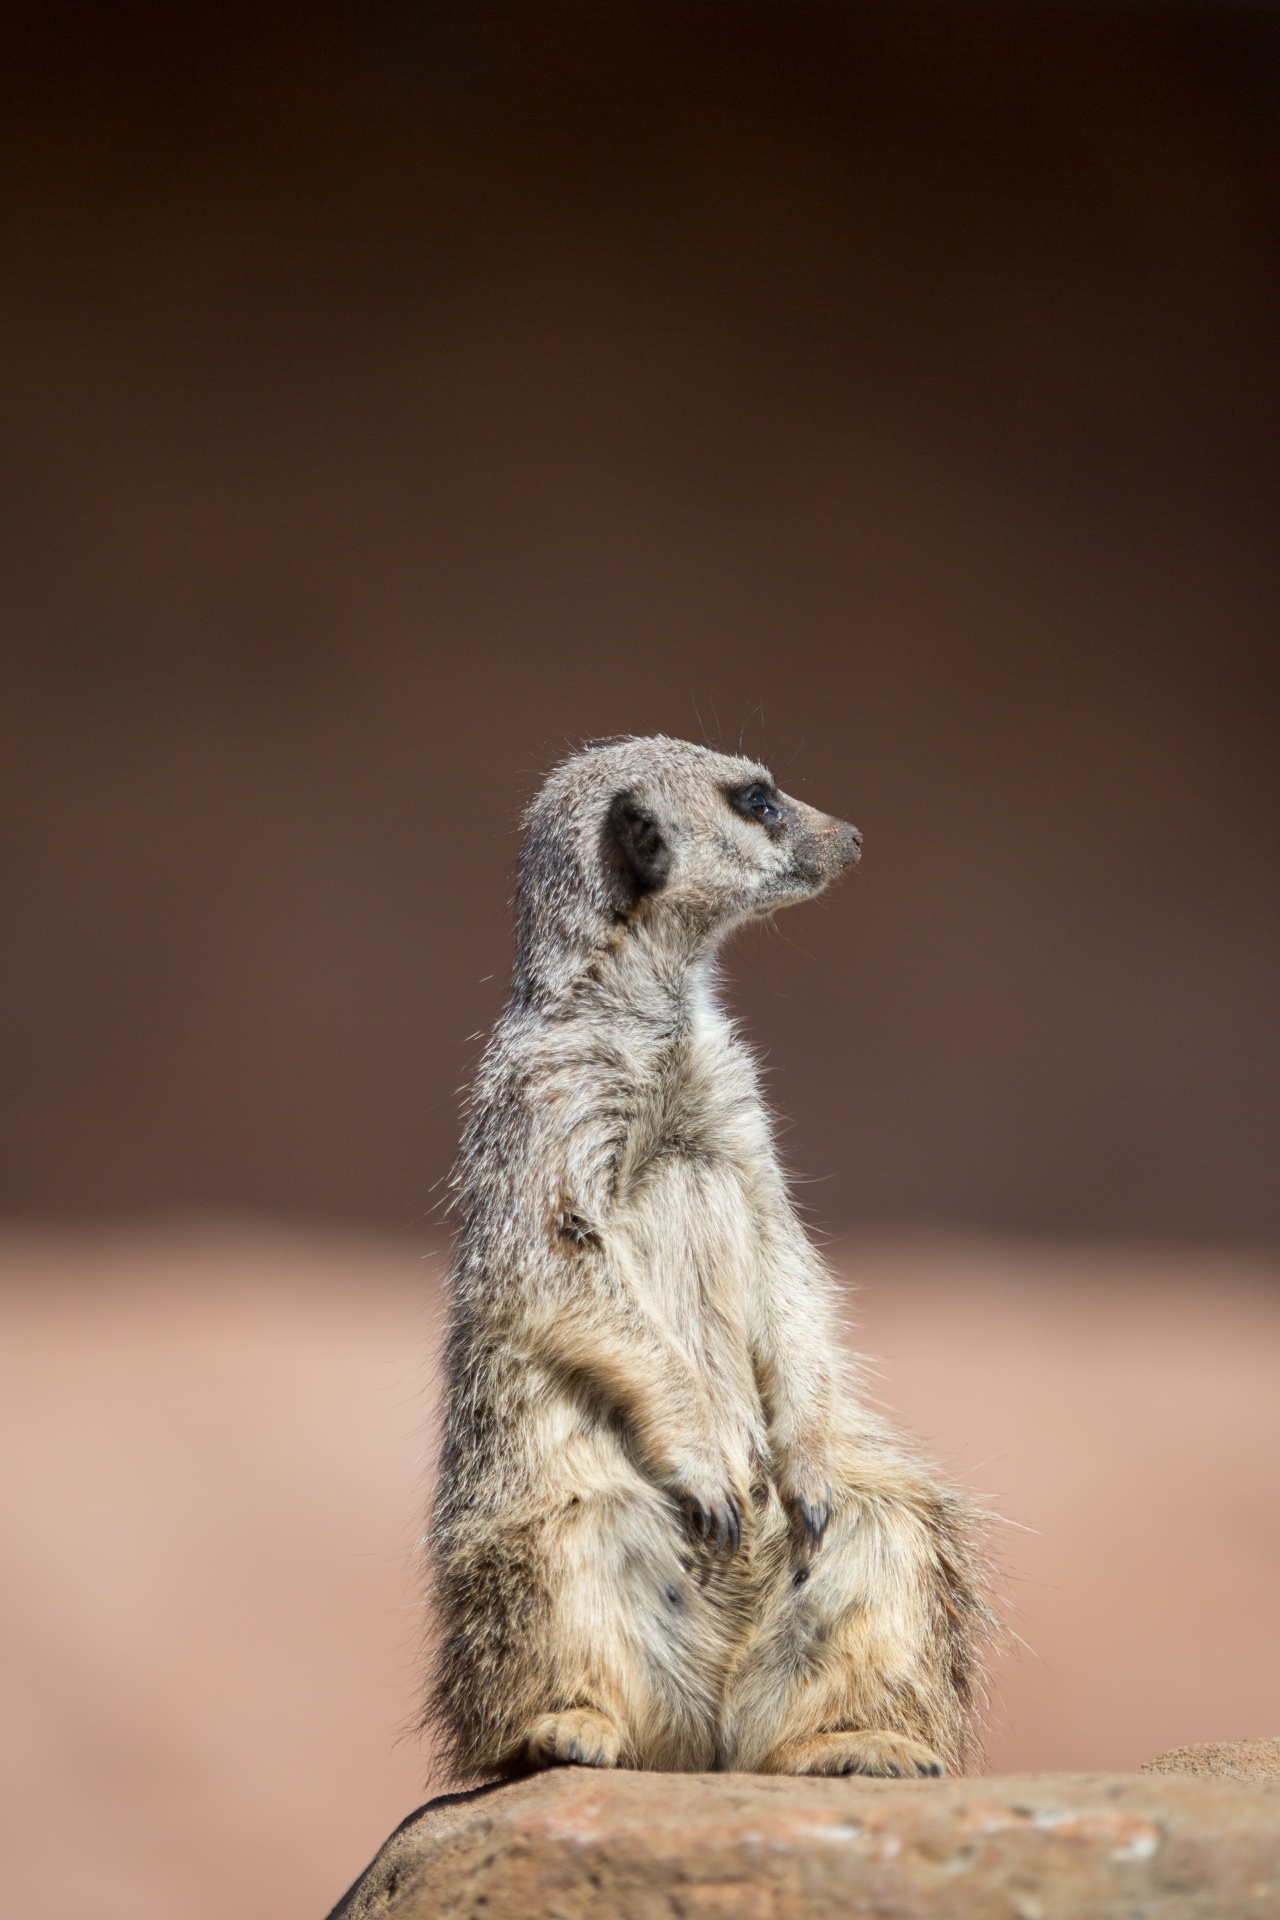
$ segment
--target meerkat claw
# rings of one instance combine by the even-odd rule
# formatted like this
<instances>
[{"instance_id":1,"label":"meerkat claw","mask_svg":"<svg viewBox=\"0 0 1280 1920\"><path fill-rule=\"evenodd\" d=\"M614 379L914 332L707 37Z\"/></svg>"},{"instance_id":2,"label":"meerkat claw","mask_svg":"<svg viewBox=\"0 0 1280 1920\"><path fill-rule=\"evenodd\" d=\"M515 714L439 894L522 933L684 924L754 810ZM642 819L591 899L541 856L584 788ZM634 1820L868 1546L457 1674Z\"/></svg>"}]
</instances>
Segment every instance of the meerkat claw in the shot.
<instances>
[{"instance_id":1,"label":"meerkat claw","mask_svg":"<svg viewBox=\"0 0 1280 1920\"><path fill-rule=\"evenodd\" d=\"M735 1557L741 1546L743 1531L742 1510L735 1497L729 1496L723 1504L718 1503L710 1507L694 1497L685 1502L687 1517L691 1529L697 1539L717 1555L728 1553L729 1557Z\"/></svg>"},{"instance_id":2,"label":"meerkat claw","mask_svg":"<svg viewBox=\"0 0 1280 1920\"><path fill-rule=\"evenodd\" d=\"M810 1502L801 1497L796 1500L797 1511L809 1546L814 1552L820 1547L831 1518L831 1494L829 1488L824 1499L817 1502Z\"/></svg>"}]
</instances>

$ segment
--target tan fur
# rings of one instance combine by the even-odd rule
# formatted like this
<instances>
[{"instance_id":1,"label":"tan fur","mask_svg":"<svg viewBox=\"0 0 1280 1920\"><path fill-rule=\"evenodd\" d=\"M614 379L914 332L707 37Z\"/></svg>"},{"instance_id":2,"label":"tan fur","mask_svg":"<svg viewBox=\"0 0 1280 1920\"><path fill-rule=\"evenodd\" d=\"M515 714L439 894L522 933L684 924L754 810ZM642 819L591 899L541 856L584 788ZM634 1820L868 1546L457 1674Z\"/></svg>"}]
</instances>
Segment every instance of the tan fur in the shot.
<instances>
[{"instance_id":1,"label":"tan fur","mask_svg":"<svg viewBox=\"0 0 1280 1920\"><path fill-rule=\"evenodd\" d=\"M717 943L737 924L813 894L858 857L857 832L779 793L760 765L660 737L619 742L578 754L553 773L527 815L514 989L477 1075L456 1179L462 1223L453 1267L446 1426L432 1539L437 1648L428 1709L460 1779L558 1763L696 1770L916 1773L960 1766L969 1743L978 1639L987 1622L974 1513L861 1405L842 1367L830 1281L796 1217L778 1164L753 1060L714 999L712 968Z\"/></svg>"}]
</instances>

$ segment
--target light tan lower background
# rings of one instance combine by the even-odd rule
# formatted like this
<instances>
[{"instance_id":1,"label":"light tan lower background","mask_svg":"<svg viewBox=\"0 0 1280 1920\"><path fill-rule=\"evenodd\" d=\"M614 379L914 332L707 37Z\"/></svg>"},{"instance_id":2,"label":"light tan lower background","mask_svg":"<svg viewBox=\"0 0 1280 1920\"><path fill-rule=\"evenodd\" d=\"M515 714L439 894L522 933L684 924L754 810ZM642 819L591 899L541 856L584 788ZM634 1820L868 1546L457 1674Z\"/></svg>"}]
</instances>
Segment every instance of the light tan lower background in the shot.
<instances>
[{"instance_id":1,"label":"light tan lower background","mask_svg":"<svg viewBox=\"0 0 1280 1920\"><path fill-rule=\"evenodd\" d=\"M413 1243L222 1227L7 1236L0 1247L0 1420L6 1465L0 1487L4 1699L0 1771L9 1911L48 1920L317 1920L396 1821L422 1798L425 1756L397 1732L412 1715L419 1620L411 1558L432 1450L434 1393L428 1357L438 1334L438 1262ZM1128 1768L1175 1742L1280 1732L1280 1266L1250 1259L1024 1245L879 1240L836 1247L882 1402L1017 1527L1001 1530L1012 1621L1030 1649L999 1668L989 1748L993 1768Z\"/></svg>"}]
</instances>

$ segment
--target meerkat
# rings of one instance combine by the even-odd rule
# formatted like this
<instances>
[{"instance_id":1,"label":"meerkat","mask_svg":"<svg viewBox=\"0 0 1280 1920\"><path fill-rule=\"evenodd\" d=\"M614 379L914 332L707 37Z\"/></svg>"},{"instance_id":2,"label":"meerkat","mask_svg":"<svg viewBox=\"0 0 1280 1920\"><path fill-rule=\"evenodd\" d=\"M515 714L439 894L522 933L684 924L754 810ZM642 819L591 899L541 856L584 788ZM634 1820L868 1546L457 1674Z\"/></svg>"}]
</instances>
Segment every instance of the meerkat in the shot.
<instances>
[{"instance_id":1,"label":"meerkat","mask_svg":"<svg viewBox=\"0 0 1280 1920\"><path fill-rule=\"evenodd\" d=\"M519 871L514 985L475 1077L455 1180L460 1225L451 1274L444 1433L431 1536L436 1647L427 1711L455 1779L503 1776L548 1765L914 1776L960 1768L970 1748L980 1645L988 1620L978 1516L863 1404L841 1358L833 1285L797 1216L779 1163L754 1060L715 997L716 948L736 926L817 894L860 857L860 832L782 793L762 764L658 736L596 745L559 765L528 809Z\"/></svg>"}]
</instances>

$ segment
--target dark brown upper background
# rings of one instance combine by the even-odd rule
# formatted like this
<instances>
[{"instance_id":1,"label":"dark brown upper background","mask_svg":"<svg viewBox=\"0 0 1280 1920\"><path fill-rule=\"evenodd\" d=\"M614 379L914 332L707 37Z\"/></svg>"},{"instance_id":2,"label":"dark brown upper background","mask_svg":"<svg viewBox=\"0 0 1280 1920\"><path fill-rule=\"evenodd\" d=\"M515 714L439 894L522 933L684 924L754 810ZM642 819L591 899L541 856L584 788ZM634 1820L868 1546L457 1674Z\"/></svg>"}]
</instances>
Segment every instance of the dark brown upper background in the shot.
<instances>
[{"instance_id":1,"label":"dark brown upper background","mask_svg":"<svg viewBox=\"0 0 1280 1920\"><path fill-rule=\"evenodd\" d=\"M864 865L830 900L738 941L729 967L816 1218L829 1225L920 1223L1273 1240L1280 1231L1280 18L1260 9L740 5L364 5L357 8L30 8L0 58L3 753L0 1206L18 1215L227 1206L421 1223L453 1150L458 1086L503 995L516 816L542 770L584 736L663 729L761 752L787 788L865 829Z\"/></svg>"}]
</instances>

